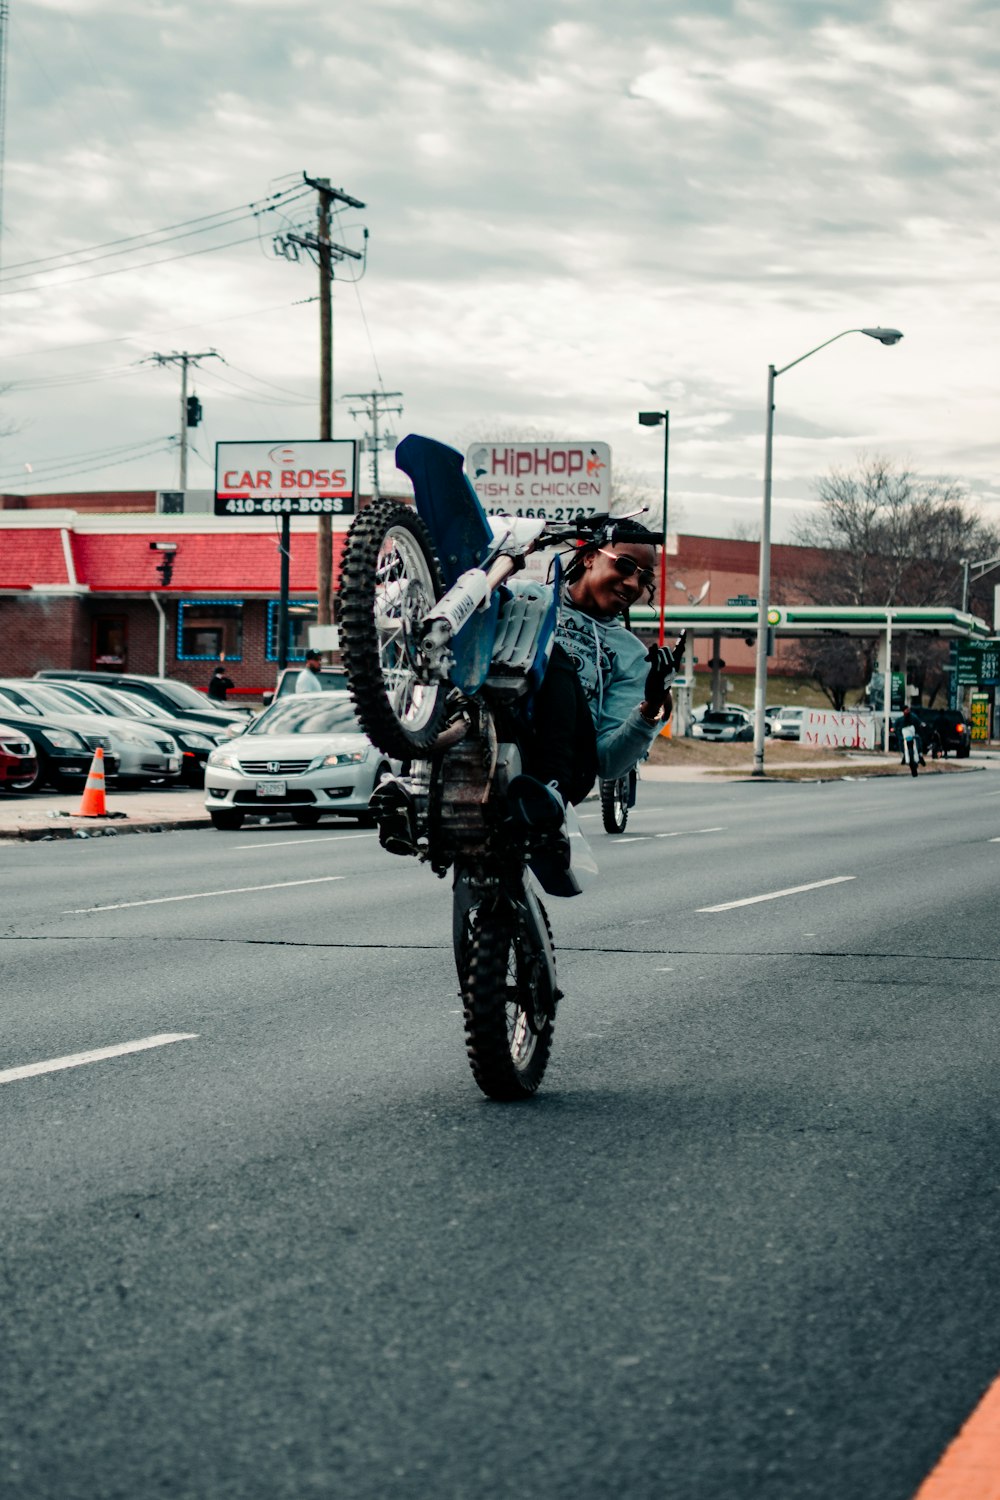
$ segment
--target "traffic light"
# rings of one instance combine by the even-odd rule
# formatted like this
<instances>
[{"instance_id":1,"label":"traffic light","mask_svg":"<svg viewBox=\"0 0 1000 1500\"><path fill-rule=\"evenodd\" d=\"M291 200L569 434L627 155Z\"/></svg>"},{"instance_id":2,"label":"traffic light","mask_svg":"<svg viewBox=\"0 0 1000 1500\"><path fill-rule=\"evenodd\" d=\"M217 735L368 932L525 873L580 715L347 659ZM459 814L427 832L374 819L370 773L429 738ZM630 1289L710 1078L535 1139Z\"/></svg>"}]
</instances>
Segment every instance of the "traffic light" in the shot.
<instances>
[{"instance_id":1,"label":"traffic light","mask_svg":"<svg viewBox=\"0 0 1000 1500\"><path fill-rule=\"evenodd\" d=\"M187 397L186 409L187 408L186 424L189 428L198 426L201 421L203 413L203 409L198 396L192 395Z\"/></svg>"},{"instance_id":2,"label":"traffic light","mask_svg":"<svg viewBox=\"0 0 1000 1500\"><path fill-rule=\"evenodd\" d=\"M171 582L174 566L174 558L172 554L166 554L154 570L161 576L162 587L167 587Z\"/></svg>"}]
</instances>

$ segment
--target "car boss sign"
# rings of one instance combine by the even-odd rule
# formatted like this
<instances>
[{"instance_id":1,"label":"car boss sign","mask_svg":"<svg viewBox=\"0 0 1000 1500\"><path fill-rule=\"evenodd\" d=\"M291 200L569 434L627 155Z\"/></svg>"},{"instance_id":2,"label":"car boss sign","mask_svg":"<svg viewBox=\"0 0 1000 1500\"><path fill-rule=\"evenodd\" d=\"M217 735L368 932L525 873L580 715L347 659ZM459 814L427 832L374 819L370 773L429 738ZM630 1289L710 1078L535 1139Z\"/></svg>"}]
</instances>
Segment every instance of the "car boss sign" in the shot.
<instances>
[{"instance_id":1,"label":"car boss sign","mask_svg":"<svg viewBox=\"0 0 1000 1500\"><path fill-rule=\"evenodd\" d=\"M355 510L356 475L356 442L350 440L271 443L217 443L216 452L215 514L224 516L272 514L285 515L353 515Z\"/></svg>"},{"instance_id":2,"label":"car boss sign","mask_svg":"<svg viewBox=\"0 0 1000 1500\"><path fill-rule=\"evenodd\" d=\"M504 443L476 443L467 451L465 467L469 479L487 513L546 518L557 522L611 510L611 452L606 442L574 442Z\"/></svg>"}]
</instances>

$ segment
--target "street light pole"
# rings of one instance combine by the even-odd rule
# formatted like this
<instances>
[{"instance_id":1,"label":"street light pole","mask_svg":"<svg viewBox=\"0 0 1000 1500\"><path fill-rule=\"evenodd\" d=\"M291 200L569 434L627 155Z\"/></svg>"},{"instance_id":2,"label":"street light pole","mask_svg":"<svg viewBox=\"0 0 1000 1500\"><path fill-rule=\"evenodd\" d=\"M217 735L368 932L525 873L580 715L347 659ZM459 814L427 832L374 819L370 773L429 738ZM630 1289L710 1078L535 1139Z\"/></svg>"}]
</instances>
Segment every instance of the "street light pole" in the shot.
<instances>
[{"instance_id":1,"label":"street light pole","mask_svg":"<svg viewBox=\"0 0 1000 1500\"><path fill-rule=\"evenodd\" d=\"M639 425L656 426L663 422L664 428L663 492L662 517L662 538L660 564L660 609L658 645L662 647L665 643L665 605L668 503L669 441L669 411L657 412L646 412L638 413Z\"/></svg>"},{"instance_id":2,"label":"street light pole","mask_svg":"<svg viewBox=\"0 0 1000 1500\"><path fill-rule=\"evenodd\" d=\"M849 333L862 333L888 346L899 342L904 335L897 329L875 327L844 330L782 367L768 366L764 480L759 561L757 636L756 645L754 711L754 761L752 777L764 776L765 711L767 683L767 650L770 577L770 549L772 464L774 399L774 382L777 377Z\"/></svg>"}]
</instances>

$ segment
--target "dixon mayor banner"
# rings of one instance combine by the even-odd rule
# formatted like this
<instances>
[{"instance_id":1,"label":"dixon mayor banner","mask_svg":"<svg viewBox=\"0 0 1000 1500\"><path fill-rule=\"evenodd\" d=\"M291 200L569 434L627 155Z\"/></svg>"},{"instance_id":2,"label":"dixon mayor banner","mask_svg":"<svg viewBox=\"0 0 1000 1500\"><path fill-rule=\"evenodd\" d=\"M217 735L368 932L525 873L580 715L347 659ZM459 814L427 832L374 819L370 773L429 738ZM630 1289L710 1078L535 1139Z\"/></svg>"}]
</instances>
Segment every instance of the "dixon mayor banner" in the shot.
<instances>
[{"instance_id":1,"label":"dixon mayor banner","mask_svg":"<svg viewBox=\"0 0 1000 1500\"><path fill-rule=\"evenodd\" d=\"M356 444L353 440L305 441L277 443L246 442L216 444L216 480L214 514L227 516L272 514L281 515L353 515L355 510L356 464Z\"/></svg>"},{"instance_id":2,"label":"dixon mayor banner","mask_svg":"<svg viewBox=\"0 0 1000 1500\"><path fill-rule=\"evenodd\" d=\"M611 510L611 454L609 445L602 442L568 441L529 443L475 443L468 450L465 465L467 475L487 513L546 518L558 522Z\"/></svg>"}]
</instances>

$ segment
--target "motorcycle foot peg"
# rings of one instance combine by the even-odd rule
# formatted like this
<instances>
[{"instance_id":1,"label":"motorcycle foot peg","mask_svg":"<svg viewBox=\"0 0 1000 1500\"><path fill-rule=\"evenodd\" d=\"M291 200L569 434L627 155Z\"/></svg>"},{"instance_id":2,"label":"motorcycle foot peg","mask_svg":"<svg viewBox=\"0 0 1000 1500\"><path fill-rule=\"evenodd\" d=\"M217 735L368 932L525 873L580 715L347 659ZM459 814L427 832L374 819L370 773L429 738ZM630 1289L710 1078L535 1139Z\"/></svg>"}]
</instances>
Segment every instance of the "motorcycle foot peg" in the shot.
<instances>
[{"instance_id":1,"label":"motorcycle foot peg","mask_svg":"<svg viewBox=\"0 0 1000 1500\"><path fill-rule=\"evenodd\" d=\"M387 781L375 789L369 801L369 810L376 821L380 845L388 852L402 856L411 856L417 854L417 838L414 810L410 793L397 781Z\"/></svg>"}]
</instances>

